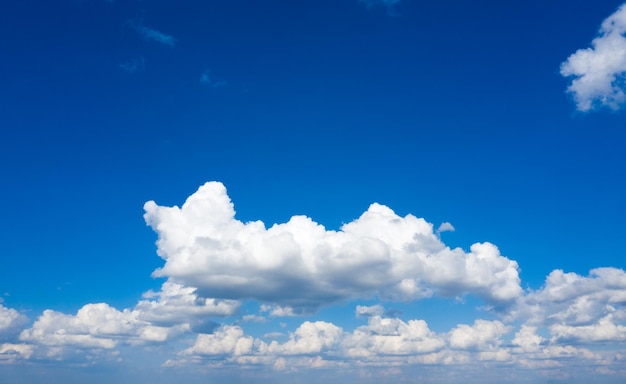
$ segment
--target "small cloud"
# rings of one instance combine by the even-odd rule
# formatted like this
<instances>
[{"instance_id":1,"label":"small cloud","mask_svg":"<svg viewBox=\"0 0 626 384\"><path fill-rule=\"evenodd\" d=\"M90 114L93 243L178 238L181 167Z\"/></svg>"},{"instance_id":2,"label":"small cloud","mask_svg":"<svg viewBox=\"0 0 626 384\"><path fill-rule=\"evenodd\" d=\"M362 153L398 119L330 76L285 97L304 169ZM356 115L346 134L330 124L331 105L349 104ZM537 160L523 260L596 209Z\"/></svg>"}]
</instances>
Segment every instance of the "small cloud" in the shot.
<instances>
[{"instance_id":1,"label":"small cloud","mask_svg":"<svg viewBox=\"0 0 626 384\"><path fill-rule=\"evenodd\" d=\"M266 322L267 320L264 316L254 315L245 315L242 317L242 321L245 322L255 322L259 323Z\"/></svg>"},{"instance_id":2,"label":"small cloud","mask_svg":"<svg viewBox=\"0 0 626 384\"><path fill-rule=\"evenodd\" d=\"M120 68L127 72L127 73L132 74L139 71L144 69L145 63L145 58L141 57L139 58L133 59L126 62L120 64Z\"/></svg>"},{"instance_id":3,"label":"small cloud","mask_svg":"<svg viewBox=\"0 0 626 384\"><path fill-rule=\"evenodd\" d=\"M142 25L132 24L133 28L138 32L145 38L149 40L152 40L159 43L170 46L174 46L177 41L173 36L166 34L152 28L147 27Z\"/></svg>"},{"instance_id":4,"label":"small cloud","mask_svg":"<svg viewBox=\"0 0 626 384\"><path fill-rule=\"evenodd\" d=\"M286 335L280 332L270 332L263 335L263 338L268 339L273 339L280 338L285 336Z\"/></svg>"},{"instance_id":5,"label":"small cloud","mask_svg":"<svg viewBox=\"0 0 626 384\"><path fill-rule=\"evenodd\" d=\"M447 232L451 232L455 231L455 229L453 225L451 223L447 222L443 222L438 228L437 231L438 233Z\"/></svg>"},{"instance_id":6,"label":"small cloud","mask_svg":"<svg viewBox=\"0 0 626 384\"><path fill-rule=\"evenodd\" d=\"M200 79L200 83L206 86L208 86L212 88L217 88L222 87L226 85L226 81L222 80L218 80L213 78L209 69L207 69L201 74Z\"/></svg>"},{"instance_id":7,"label":"small cloud","mask_svg":"<svg viewBox=\"0 0 626 384\"><path fill-rule=\"evenodd\" d=\"M259 312L264 313L269 312L270 317L294 317L298 315L294 311L292 307L288 306L283 307L278 305L265 305L261 305Z\"/></svg>"},{"instance_id":8,"label":"small cloud","mask_svg":"<svg viewBox=\"0 0 626 384\"><path fill-rule=\"evenodd\" d=\"M561 64L560 74L565 77L574 77L567 90L573 96L579 111L586 112L601 106L605 106L615 110L619 109L626 100L625 88L626 84L626 19L626 4L624 4L602 23L598 37L593 40L591 48L579 49Z\"/></svg>"},{"instance_id":9,"label":"small cloud","mask_svg":"<svg viewBox=\"0 0 626 384\"><path fill-rule=\"evenodd\" d=\"M355 312L356 316L357 317L364 317L381 316L384 312L384 308L380 305L369 306L365 306L357 305Z\"/></svg>"}]
</instances>

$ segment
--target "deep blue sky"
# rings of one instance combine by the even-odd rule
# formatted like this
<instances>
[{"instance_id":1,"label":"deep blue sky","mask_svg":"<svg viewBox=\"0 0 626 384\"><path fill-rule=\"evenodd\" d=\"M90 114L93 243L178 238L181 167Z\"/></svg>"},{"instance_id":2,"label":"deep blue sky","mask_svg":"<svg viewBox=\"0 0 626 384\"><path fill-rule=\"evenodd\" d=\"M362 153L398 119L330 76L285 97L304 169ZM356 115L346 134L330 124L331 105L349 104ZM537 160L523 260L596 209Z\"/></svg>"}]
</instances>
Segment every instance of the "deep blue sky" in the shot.
<instances>
[{"instance_id":1,"label":"deep blue sky","mask_svg":"<svg viewBox=\"0 0 626 384\"><path fill-rule=\"evenodd\" d=\"M621 1L398 1L394 6L350 0L286 1L191 1L79 0L45 1L26 0L0 3L0 199L0 241L3 245L0 284L3 303L35 321L46 308L72 315L85 304L105 302L118 309L132 308L148 289L158 290L164 280L150 275L165 263L156 254L156 235L144 222L143 204L150 199L162 206L180 205L205 181L223 181L240 221L263 220L267 227L302 214L333 230L359 217L373 201L386 205L402 217L410 213L434 224L450 221L457 231L440 234L445 244L468 251L472 243L489 241L520 266L521 288L541 289L547 275L557 268L584 276L594 267L624 268L626 217L626 122L623 110L601 106L589 111L579 111L571 93L565 92L572 79L561 76L560 67L575 51L589 47L603 20L616 11ZM18 343L18 334L4 339Z\"/></svg>"}]
</instances>

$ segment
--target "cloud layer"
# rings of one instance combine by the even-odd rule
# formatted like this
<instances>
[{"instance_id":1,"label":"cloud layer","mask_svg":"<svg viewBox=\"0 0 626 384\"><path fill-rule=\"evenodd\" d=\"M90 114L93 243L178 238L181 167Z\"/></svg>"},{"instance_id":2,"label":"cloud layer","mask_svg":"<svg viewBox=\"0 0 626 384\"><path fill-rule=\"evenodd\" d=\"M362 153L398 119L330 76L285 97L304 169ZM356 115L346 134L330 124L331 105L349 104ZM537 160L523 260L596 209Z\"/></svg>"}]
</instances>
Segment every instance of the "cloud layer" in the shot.
<instances>
[{"instance_id":1,"label":"cloud layer","mask_svg":"<svg viewBox=\"0 0 626 384\"><path fill-rule=\"evenodd\" d=\"M419 367L419 372L445 367L446 381L457 381L479 366L493 373L492 381L523 379L531 372L540 380L592 377L626 378L626 271L610 267L592 269L587 276L556 270L550 273L540 289L522 291L516 262L500 255L496 247L488 243L473 244L469 252L446 247L430 223L411 215L401 217L382 205L374 204L357 219L342 226L339 231L329 231L305 216L295 216L285 224L275 224L268 229L260 222L243 223L235 219L234 207L221 183L213 182L201 186L181 207L161 207L152 201L145 204L145 220L158 234L157 249L166 264L154 274L168 278L158 292L147 291L133 308L119 310L106 303L86 304L73 315L47 309L30 324L22 313L0 304L0 364L18 364L25 361L121 362L124 350L149 350L168 345L171 352L162 363L164 367L209 367L213 369L238 367L289 372L319 369L366 370L385 376L406 374L405 370ZM433 294L448 298L472 294L495 306L496 311L480 311L483 316L435 332L425 319L393 317L384 307L384 301L426 299ZM366 298L374 305L356 305L353 314L359 324L350 326L328 319L311 318L275 324L286 317L313 313L323 305L331 305ZM263 337L248 332L259 324L280 326L281 332L265 332Z\"/></svg>"},{"instance_id":2,"label":"cloud layer","mask_svg":"<svg viewBox=\"0 0 626 384\"><path fill-rule=\"evenodd\" d=\"M205 296L242 300L250 299L292 308L298 312L312 312L321 306L344 300L376 296L394 300L414 300L437 295L448 296L477 295L493 305L507 305L521 294L517 263L501 255L496 247L489 243L475 243L467 253L459 248L451 249L443 244L429 223L412 215L401 217L383 205L373 204L357 219L342 226L339 231L329 231L306 216L294 216L287 223L275 224L268 229L261 221L243 223L235 219L235 211L223 184L211 181L199 188L181 207L162 207L151 201L144 205L146 222L158 233L158 253L167 263L153 274L196 288Z\"/></svg>"},{"instance_id":3,"label":"cloud layer","mask_svg":"<svg viewBox=\"0 0 626 384\"><path fill-rule=\"evenodd\" d=\"M615 109L620 108L626 100L626 96L624 92L626 85L626 36L626 3L603 22L600 29L599 36L592 41L592 47L578 50L567 59L561 66L561 74L566 77L574 77L567 90L573 95L579 111L589 111L600 106L605 106Z\"/></svg>"}]
</instances>

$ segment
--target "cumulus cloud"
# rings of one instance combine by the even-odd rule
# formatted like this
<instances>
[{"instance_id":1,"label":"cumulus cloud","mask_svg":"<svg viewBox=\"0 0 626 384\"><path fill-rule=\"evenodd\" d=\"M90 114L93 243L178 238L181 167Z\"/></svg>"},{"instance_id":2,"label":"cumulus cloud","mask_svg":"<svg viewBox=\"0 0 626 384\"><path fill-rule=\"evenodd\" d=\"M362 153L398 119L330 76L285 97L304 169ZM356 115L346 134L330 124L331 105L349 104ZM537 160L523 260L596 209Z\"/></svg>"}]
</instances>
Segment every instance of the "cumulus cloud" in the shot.
<instances>
[{"instance_id":1,"label":"cumulus cloud","mask_svg":"<svg viewBox=\"0 0 626 384\"><path fill-rule=\"evenodd\" d=\"M506 326L501 321L488 321L479 319L474 322L473 326L463 324L458 326L449 333L449 342L451 347L457 349L467 349L483 351L494 350L502 344L502 336L510 331L510 327Z\"/></svg>"},{"instance_id":2,"label":"cumulus cloud","mask_svg":"<svg viewBox=\"0 0 626 384\"><path fill-rule=\"evenodd\" d=\"M244 335L243 329L238 326L223 326L217 330L212 334L199 334L194 345L181 353L184 355L231 355L237 356L251 354L254 341L252 337Z\"/></svg>"},{"instance_id":3,"label":"cumulus cloud","mask_svg":"<svg viewBox=\"0 0 626 384\"><path fill-rule=\"evenodd\" d=\"M606 267L592 269L588 276L582 276L575 273L566 273L561 270L552 271L548 276L543 287L536 291L531 291L521 298L511 312L511 318L522 319L532 325L538 325L549 326L555 324L565 324L573 326L586 325L596 323L609 314L614 318L622 321L626 321L626 273L621 269Z\"/></svg>"},{"instance_id":4,"label":"cumulus cloud","mask_svg":"<svg viewBox=\"0 0 626 384\"><path fill-rule=\"evenodd\" d=\"M69 315L47 309L35 322L32 327L23 331L20 336L21 340L29 343L51 347L62 347L112 349L120 342L131 344L143 344L149 342L155 342L164 341L174 333L182 331L176 327L171 328L155 326L139 319L139 312L127 310L120 311L104 303L84 305L75 315Z\"/></svg>"},{"instance_id":5,"label":"cumulus cloud","mask_svg":"<svg viewBox=\"0 0 626 384\"><path fill-rule=\"evenodd\" d=\"M198 336L193 346L180 352L177 359L167 361L166 366L183 366L192 363L207 364L210 360L212 368L229 365L253 366L264 365L279 370L315 369L321 367L397 367L420 366L423 370L430 366L469 366L480 363L483 368L519 367L550 371L558 368L575 370L583 366L594 368L600 365L610 366L622 356L622 352L598 354L587 349L569 345L559 345L558 341L548 340L536 334L538 328L523 325L516 333L512 341L506 342L503 338L514 328L499 321L476 320L473 325L460 324L448 332L439 334L432 331L424 320L404 320L372 316L367 318L367 323L349 332L332 323L323 321L305 321L293 332L289 333L288 340L281 342L274 340L269 343L245 334L243 328L235 325L225 325L212 334L203 334ZM272 339L283 335L273 334L263 336Z\"/></svg>"},{"instance_id":6,"label":"cumulus cloud","mask_svg":"<svg viewBox=\"0 0 626 384\"><path fill-rule=\"evenodd\" d=\"M574 77L567 90L573 95L579 111L588 111L600 106L605 106L615 109L621 107L626 99L625 91L626 83L626 3L602 23L598 37L592 40L592 48L580 49L570 56L561 66L561 74L566 77Z\"/></svg>"},{"instance_id":7,"label":"cumulus cloud","mask_svg":"<svg viewBox=\"0 0 626 384\"><path fill-rule=\"evenodd\" d=\"M407 322L394 318L383 318L379 316L373 316L368 319L368 324L357 328L353 333L346 336L343 345L346 356L357 357L376 357L382 355L412 355L433 352L442 348L445 344L444 340L429 329L427 323L423 320L411 320Z\"/></svg>"},{"instance_id":8,"label":"cumulus cloud","mask_svg":"<svg viewBox=\"0 0 626 384\"><path fill-rule=\"evenodd\" d=\"M358 219L343 225L340 231L329 231L306 216L294 216L286 223L273 225L269 229L260 221L244 223L235 219L234 208L221 182L208 182L192 194L181 207L161 207L151 200L145 204L145 221L158 233L157 252L165 261L165 265L153 273L158 277L168 277L173 281L197 288L204 296L240 300L251 299L292 309L294 313L311 312L323 305L347 299L374 296L396 300L416 300L436 294L447 296L475 294L491 304L506 305L522 294L517 263L501 255L492 243L477 243L472 245L469 252L445 246L434 232L432 224L412 215L401 217L385 206L374 203Z\"/></svg>"},{"instance_id":9,"label":"cumulus cloud","mask_svg":"<svg viewBox=\"0 0 626 384\"><path fill-rule=\"evenodd\" d=\"M384 308L380 305L368 306L364 306L358 305L356 308L355 312L357 317L363 317L380 316L384 314Z\"/></svg>"},{"instance_id":10,"label":"cumulus cloud","mask_svg":"<svg viewBox=\"0 0 626 384\"><path fill-rule=\"evenodd\" d=\"M6 343L4 344L0 344L0 364L4 363L12 363L17 360L28 359L33 355L33 351L34 349L32 345L24 344L16 344Z\"/></svg>"},{"instance_id":11,"label":"cumulus cloud","mask_svg":"<svg viewBox=\"0 0 626 384\"><path fill-rule=\"evenodd\" d=\"M6 338L10 337L14 334L18 333L20 328L28 321L27 317L21 314L14 309L5 307L0 303L0 341Z\"/></svg>"},{"instance_id":12,"label":"cumulus cloud","mask_svg":"<svg viewBox=\"0 0 626 384\"><path fill-rule=\"evenodd\" d=\"M228 316L235 314L241 304L237 301L233 300L219 300L211 298L204 298L197 295L196 288L183 286L183 285L170 282L165 282L162 286L161 291L155 293L150 291L143 295L149 300L140 300L133 311L137 313L137 319L148 322L152 324L164 326L173 326L178 324L187 323L193 326L200 323L208 318Z\"/></svg>"}]
</instances>

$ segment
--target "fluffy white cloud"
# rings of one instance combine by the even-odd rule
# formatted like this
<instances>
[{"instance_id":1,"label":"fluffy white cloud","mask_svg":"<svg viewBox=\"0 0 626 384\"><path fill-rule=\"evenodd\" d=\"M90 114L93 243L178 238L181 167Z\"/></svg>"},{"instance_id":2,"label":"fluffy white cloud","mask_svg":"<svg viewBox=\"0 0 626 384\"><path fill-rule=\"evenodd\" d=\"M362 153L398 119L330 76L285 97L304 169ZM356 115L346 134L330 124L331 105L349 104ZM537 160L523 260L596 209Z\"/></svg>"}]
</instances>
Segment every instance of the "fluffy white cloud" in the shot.
<instances>
[{"instance_id":1,"label":"fluffy white cloud","mask_svg":"<svg viewBox=\"0 0 626 384\"><path fill-rule=\"evenodd\" d=\"M75 315L69 315L51 310L44 311L31 328L24 330L20 335L20 340L34 344L51 347L93 348L112 349L120 342L130 344L140 344L164 341L173 334L184 330L189 326L185 325L178 327L164 327L154 326L147 322L139 319L139 312L127 310L120 311L104 303L84 305Z\"/></svg>"},{"instance_id":2,"label":"fluffy white cloud","mask_svg":"<svg viewBox=\"0 0 626 384\"><path fill-rule=\"evenodd\" d=\"M368 324L357 328L352 334L346 336L343 345L346 355L352 357L375 357L383 355L412 355L433 352L442 348L445 344L444 340L429 329L427 323L422 320L411 320L407 322L393 318L382 318L378 316L373 316L368 319Z\"/></svg>"},{"instance_id":3,"label":"fluffy white cloud","mask_svg":"<svg viewBox=\"0 0 626 384\"><path fill-rule=\"evenodd\" d=\"M4 344L0 344L0 364L4 362L8 362L10 363L16 360L25 359L29 359L33 353L33 346L26 344L16 344L6 343Z\"/></svg>"},{"instance_id":4,"label":"fluffy white cloud","mask_svg":"<svg viewBox=\"0 0 626 384\"><path fill-rule=\"evenodd\" d=\"M182 285L170 282L165 282L162 286L161 291L155 293L150 291L143 296L150 300L141 300L134 309L138 314L136 319L145 321L154 325L171 326L187 323L194 325L213 317L231 316L236 312L240 305L238 301L230 300L218 300L211 298L203 298L198 296L195 288L182 286Z\"/></svg>"},{"instance_id":5,"label":"fluffy white cloud","mask_svg":"<svg viewBox=\"0 0 626 384\"><path fill-rule=\"evenodd\" d=\"M585 342L617 342L626 341L626 326L615 324L613 316L610 314L589 325L572 326L564 324L553 324L550 329L554 341Z\"/></svg>"},{"instance_id":6,"label":"fluffy white cloud","mask_svg":"<svg viewBox=\"0 0 626 384\"><path fill-rule=\"evenodd\" d=\"M449 333L449 343L452 348L459 349L485 351L497 349L502 343L502 336L510 331L510 327L506 326L501 321L488 321L479 319L474 322L473 326L463 324L458 326Z\"/></svg>"},{"instance_id":7,"label":"fluffy white cloud","mask_svg":"<svg viewBox=\"0 0 626 384\"><path fill-rule=\"evenodd\" d=\"M5 337L7 337L16 332L18 332L18 329L26 323L27 318L14 309L5 307L0 303L0 341Z\"/></svg>"},{"instance_id":8,"label":"fluffy white cloud","mask_svg":"<svg viewBox=\"0 0 626 384\"><path fill-rule=\"evenodd\" d=\"M275 340L268 343L247 335L240 326L224 325L214 333L199 335L194 345L180 353L178 359L168 361L165 366L183 366L193 363L208 364L212 367L239 365L244 366L267 366L279 370L312 369L322 367L339 367L347 369L362 367L419 367L438 366L471 367L478 363L485 369L489 368L518 367L542 370L549 376L554 368L567 369L593 368L600 365L612 366L624 353L618 352L595 353L585 348L560 344L560 340L548 340L538 335L536 327L523 325L510 342L505 342L504 337L513 328L498 321L476 320L473 325L460 324L446 333L438 334L430 330L426 322L422 320L403 320L373 316L367 318L367 324L348 332L333 323L321 321L305 321L295 331L290 333L288 341L280 342ZM272 338L284 336L277 334L265 336Z\"/></svg>"},{"instance_id":9,"label":"fluffy white cloud","mask_svg":"<svg viewBox=\"0 0 626 384\"><path fill-rule=\"evenodd\" d=\"M448 222L444 222L438 227L437 231L438 233L445 232L451 232L455 231L455 227L450 223Z\"/></svg>"},{"instance_id":10,"label":"fluffy white cloud","mask_svg":"<svg viewBox=\"0 0 626 384\"><path fill-rule=\"evenodd\" d=\"M626 321L626 273L621 269L606 267L591 270L588 277L582 276L575 273L566 273L561 270L556 270L550 273L546 279L544 286L539 290L530 292L518 301L517 306L511 311L511 318L523 319L532 325L540 325L549 326L555 324L564 324L573 326L594 324L609 314L617 321Z\"/></svg>"},{"instance_id":11,"label":"fluffy white cloud","mask_svg":"<svg viewBox=\"0 0 626 384\"><path fill-rule=\"evenodd\" d=\"M244 335L242 328L238 326L222 326L212 334L199 334L194 345L181 353L184 355L233 355L235 356L251 354L254 341L252 337Z\"/></svg>"},{"instance_id":12,"label":"fluffy white cloud","mask_svg":"<svg viewBox=\"0 0 626 384\"><path fill-rule=\"evenodd\" d=\"M342 226L341 231L329 231L305 216L294 216L287 223L274 225L268 229L259 221L243 223L235 219L235 211L223 185L218 182L208 182L197 190L181 207L162 207L151 201L145 204L145 220L159 235L157 252L167 263L153 275L170 277L173 281L197 288L203 296L237 300L252 299L291 308L295 313L313 311L322 305L341 300L377 295L388 299L411 300L427 297L435 293L447 296L475 294L492 304L508 304L521 294L517 263L501 255L494 245L487 243L474 243L469 253L445 246L434 232L431 224L412 215L401 217L385 206L374 204L356 220Z\"/></svg>"},{"instance_id":13,"label":"fluffy white cloud","mask_svg":"<svg viewBox=\"0 0 626 384\"><path fill-rule=\"evenodd\" d=\"M606 19L601 26L599 36L592 41L592 48L580 49L570 56L561 66L561 74L566 77L573 76L574 79L567 90L572 93L580 111L588 111L599 105L607 106L614 109L619 108L626 99L624 91L626 84L626 27L626 5L622 5L617 11Z\"/></svg>"}]
</instances>

